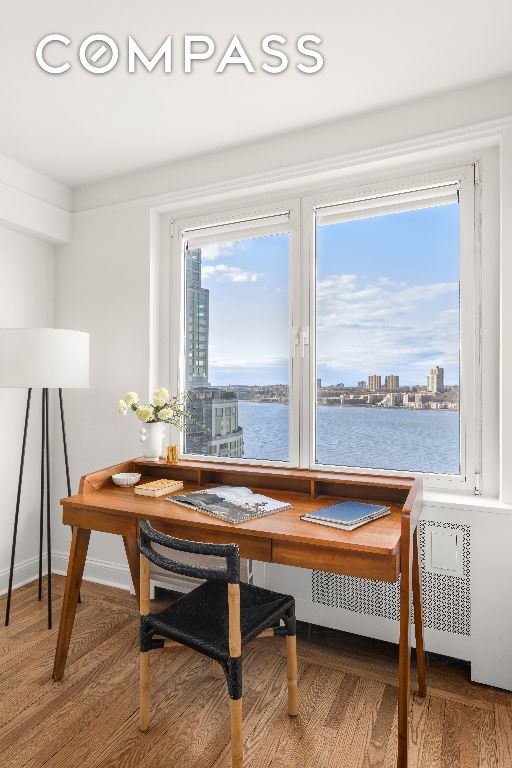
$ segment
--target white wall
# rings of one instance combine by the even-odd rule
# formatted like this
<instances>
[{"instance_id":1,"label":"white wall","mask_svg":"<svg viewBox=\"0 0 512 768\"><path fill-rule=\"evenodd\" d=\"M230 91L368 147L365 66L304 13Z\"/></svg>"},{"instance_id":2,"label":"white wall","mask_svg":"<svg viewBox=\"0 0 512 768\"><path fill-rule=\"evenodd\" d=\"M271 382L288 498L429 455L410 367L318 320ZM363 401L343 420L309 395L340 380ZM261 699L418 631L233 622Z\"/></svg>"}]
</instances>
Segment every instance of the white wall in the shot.
<instances>
[{"instance_id":1,"label":"white wall","mask_svg":"<svg viewBox=\"0 0 512 768\"><path fill-rule=\"evenodd\" d=\"M0 227L0 327L17 327L32 326L51 327L54 323L54 298L55 258L54 247L49 243ZM23 390L0 389L0 458L2 490L2 535L0 539L0 592L5 590L7 586L11 541L14 519L22 436L27 392ZM39 392L34 392L31 406L21 512L18 535L16 583L32 578L37 572L39 502L41 397Z\"/></svg>"},{"instance_id":2,"label":"white wall","mask_svg":"<svg viewBox=\"0 0 512 768\"><path fill-rule=\"evenodd\" d=\"M56 323L58 327L78 329L90 333L90 389L64 392L72 488L76 493L80 476L93 470L141 454L138 438L139 423L132 413L123 418L116 411L117 401L128 391L136 391L147 397L149 388L149 215L144 206L129 210L110 209L74 217L72 244L59 249L57 260L57 302ZM124 549L113 536L93 535L89 552L90 559L124 564ZM69 543L69 532L57 523L55 529L56 568L65 567L59 552L66 556ZM62 454L58 444L55 460L55 499L66 495ZM60 510L56 510L56 520L60 520Z\"/></svg>"},{"instance_id":3,"label":"white wall","mask_svg":"<svg viewBox=\"0 0 512 768\"><path fill-rule=\"evenodd\" d=\"M389 173L391 167L430 163L438 166L452 157L459 162L482 156L493 145L485 166L487 194L483 202L485 247L483 296L488 312L484 321L485 398L487 405L483 436L485 493L493 499L475 510L445 499L426 508L425 515L474 525L471 556L478 581L472 587L472 640L458 643L457 637L430 637L431 648L472 660L479 680L512 689L512 654L500 602L486 610L486 593L503 594L503 583L512 583L512 564L505 562L491 569L485 565L510 523L512 510L502 503L512 501L504 475L512 464L510 410L498 409L500 372L497 339L506 339L505 314L500 315L498 300L499 240L499 180L507 195L512 183L512 168L506 160L510 151L498 153L512 123L512 78L355 118L156 169L74 191L73 242L59 250L57 266L57 324L91 332L91 390L67 395L71 465L75 488L80 474L138 454L137 421L116 416L115 402L127 389L147 393L151 373L168 350L158 346L154 307L156 267L160 226L165 244L166 226L173 212L208 200L231 201L266 190L268 195L296 186L303 189L340 177ZM87 570L88 576L127 585L128 576L121 544L111 536L94 535ZM502 269L512 261L510 222L502 218ZM55 537L57 568L65 568L68 536L61 528ZM502 345L501 373L511 370L512 344ZM387 629L374 622L373 634L387 637ZM503 300L509 307L510 284L502 284ZM358 631L354 614L345 628ZM164 343L166 326L159 328ZM58 484L64 494L62 475ZM165 299L165 285L159 295ZM499 452L499 432L503 451Z\"/></svg>"}]
</instances>

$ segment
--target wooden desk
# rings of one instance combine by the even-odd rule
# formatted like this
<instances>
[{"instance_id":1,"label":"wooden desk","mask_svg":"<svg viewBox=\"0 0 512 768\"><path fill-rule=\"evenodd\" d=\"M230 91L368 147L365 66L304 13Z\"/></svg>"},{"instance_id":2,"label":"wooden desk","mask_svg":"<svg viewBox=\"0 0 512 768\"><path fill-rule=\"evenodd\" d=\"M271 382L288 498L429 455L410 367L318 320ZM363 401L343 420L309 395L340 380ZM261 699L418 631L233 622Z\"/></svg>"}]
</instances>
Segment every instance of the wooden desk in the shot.
<instances>
[{"instance_id":1,"label":"wooden desk","mask_svg":"<svg viewBox=\"0 0 512 768\"><path fill-rule=\"evenodd\" d=\"M407 767L410 682L410 629L411 589L414 596L414 607L419 693L425 696L426 690L417 532L422 500L422 479L321 472L206 462L182 461L177 465L134 460L82 477L78 495L62 500L64 524L74 526L53 673L54 680L63 678L91 530L122 535L137 598L139 586L138 523L147 518L157 529L180 538L209 542L238 543L242 557L392 582L400 580L399 698L398 707L398 767ZM140 471L146 478L167 477L183 479L188 490L215 485L245 485L268 493L293 505L291 509L235 526L164 500L137 496L132 489L117 488L111 481L112 473ZM338 499L353 499L384 503L391 507L392 514L351 532L345 532L299 520L304 513L324 506Z\"/></svg>"}]
</instances>

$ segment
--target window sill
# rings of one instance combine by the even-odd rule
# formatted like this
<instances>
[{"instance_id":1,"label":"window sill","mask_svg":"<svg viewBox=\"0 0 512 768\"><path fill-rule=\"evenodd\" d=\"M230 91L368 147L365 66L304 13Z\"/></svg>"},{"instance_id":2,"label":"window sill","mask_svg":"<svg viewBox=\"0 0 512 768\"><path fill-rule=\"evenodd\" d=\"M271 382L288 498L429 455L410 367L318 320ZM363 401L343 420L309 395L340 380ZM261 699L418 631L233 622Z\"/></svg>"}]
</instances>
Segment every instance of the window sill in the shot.
<instances>
[{"instance_id":1,"label":"window sill","mask_svg":"<svg viewBox=\"0 0 512 768\"><path fill-rule=\"evenodd\" d=\"M456 509L471 513L482 513L512 515L512 505L501 502L498 498L442 491L425 491L423 496L424 506L433 509Z\"/></svg>"}]
</instances>

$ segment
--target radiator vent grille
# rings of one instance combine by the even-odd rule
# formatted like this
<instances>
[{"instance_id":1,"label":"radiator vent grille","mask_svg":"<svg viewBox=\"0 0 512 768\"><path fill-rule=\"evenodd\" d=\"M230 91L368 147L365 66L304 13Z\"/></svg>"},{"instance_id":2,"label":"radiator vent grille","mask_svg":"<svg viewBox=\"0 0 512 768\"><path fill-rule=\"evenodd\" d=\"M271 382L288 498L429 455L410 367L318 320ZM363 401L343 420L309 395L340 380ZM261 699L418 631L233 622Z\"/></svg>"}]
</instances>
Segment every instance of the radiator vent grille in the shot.
<instances>
[{"instance_id":1,"label":"radiator vent grille","mask_svg":"<svg viewBox=\"0 0 512 768\"><path fill-rule=\"evenodd\" d=\"M470 636L471 614L470 587L470 526L447 523L436 523L429 521L422 521L419 525L420 560L422 568L422 597L425 627L466 636ZM312 602L319 604L397 621L399 620L399 583L393 584L367 579L363 579L318 571L312 571ZM426 527L453 530L462 536L462 575L458 576L435 573L425 570L425 539Z\"/></svg>"}]
</instances>

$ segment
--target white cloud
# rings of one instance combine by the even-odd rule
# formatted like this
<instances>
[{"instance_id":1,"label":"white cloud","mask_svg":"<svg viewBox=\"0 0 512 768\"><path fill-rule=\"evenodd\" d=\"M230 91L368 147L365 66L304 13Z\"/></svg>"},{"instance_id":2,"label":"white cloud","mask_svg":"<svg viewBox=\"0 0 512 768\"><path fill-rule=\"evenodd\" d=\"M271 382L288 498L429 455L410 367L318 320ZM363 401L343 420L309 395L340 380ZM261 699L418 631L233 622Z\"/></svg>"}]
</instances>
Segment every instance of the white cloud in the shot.
<instances>
[{"instance_id":1,"label":"white cloud","mask_svg":"<svg viewBox=\"0 0 512 768\"><path fill-rule=\"evenodd\" d=\"M317 358L320 365L333 369L359 371L363 376L373 372L389 373L400 372L413 380L423 381L428 368L439 363L454 372L458 366L459 339L458 316L458 282L446 282L421 285L411 285L380 277L366 284L354 275L330 275L318 283L317 310L318 337L317 344Z\"/></svg>"},{"instance_id":2,"label":"white cloud","mask_svg":"<svg viewBox=\"0 0 512 768\"><path fill-rule=\"evenodd\" d=\"M218 282L251 283L256 282L263 274L247 271L237 267L231 267L224 264L218 264L216 265L207 265L202 267L202 276L203 280L214 280Z\"/></svg>"},{"instance_id":3,"label":"white cloud","mask_svg":"<svg viewBox=\"0 0 512 768\"><path fill-rule=\"evenodd\" d=\"M325 330L331 330L352 327L378 328L385 322L387 326L403 328L403 324L407 316L413 317L421 312L420 305L447 294L458 292L459 287L458 283L436 283L412 286L391 281L387 278L378 278L376 282L359 287L356 275L331 275L318 283L317 296L318 328Z\"/></svg>"},{"instance_id":4,"label":"white cloud","mask_svg":"<svg viewBox=\"0 0 512 768\"><path fill-rule=\"evenodd\" d=\"M231 242L219 244L213 244L201 247L202 259L202 263L207 262L216 261L219 259L239 254L241 250L245 249L246 245L244 241L238 241L234 242Z\"/></svg>"}]
</instances>

